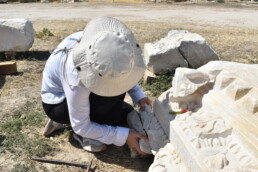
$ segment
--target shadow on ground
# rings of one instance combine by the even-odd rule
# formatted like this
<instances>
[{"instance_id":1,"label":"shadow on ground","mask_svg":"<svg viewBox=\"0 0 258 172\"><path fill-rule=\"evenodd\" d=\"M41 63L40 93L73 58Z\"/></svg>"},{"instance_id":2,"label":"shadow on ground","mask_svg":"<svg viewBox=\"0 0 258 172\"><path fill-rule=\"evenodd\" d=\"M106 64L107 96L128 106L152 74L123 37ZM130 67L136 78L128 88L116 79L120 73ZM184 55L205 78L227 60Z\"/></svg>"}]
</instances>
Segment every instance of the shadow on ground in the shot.
<instances>
[{"instance_id":1,"label":"shadow on ground","mask_svg":"<svg viewBox=\"0 0 258 172\"><path fill-rule=\"evenodd\" d=\"M25 52L20 52L16 54L15 58L21 60L40 60L38 61L47 60L49 58L50 54L50 52L48 51L29 51Z\"/></svg>"},{"instance_id":2,"label":"shadow on ground","mask_svg":"<svg viewBox=\"0 0 258 172\"><path fill-rule=\"evenodd\" d=\"M6 80L5 77L5 75L0 75L0 89L3 87Z\"/></svg>"},{"instance_id":3,"label":"shadow on ground","mask_svg":"<svg viewBox=\"0 0 258 172\"><path fill-rule=\"evenodd\" d=\"M41 61L43 60L47 60L50 55L50 52L48 51L27 51L25 52L16 52L15 54L13 53L7 53L7 56L4 52L0 52L0 61L18 60L37 60Z\"/></svg>"},{"instance_id":4,"label":"shadow on ground","mask_svg":"<svg viewBox=\"0 0 258 172\"><path fill-rule=\"evenodd\" d=\"M113 145L109 145L107 149L108 150L102 151L104 152L93 153L96 158L101 161L108 164L112 164L124 167L125 169L129 169L140 172L147 171L148 171L149 166L153 163L154 159L154 156L152 155L144 157L132 158L131 158L129 149L128 149L127 145L120 147ZM70 136L69 141L74 147L82 149L79 143ZM105 172L105 169L98 169L100 170L104 170Z\"/></svg>"},{"instance_id":5,"label":"shadow on ground","mask_svg":"<svg viewBox=\"0 0 258 172\"><path fill-rule=\"evenodd\" d=\"M125 167L126 169L130 169L134 171L148 171L149 166L153 163L154 157L153 155L147 156L145 157L131 158L129 150L127 146L119 147L112 145L110 145L106 151L100 153L96 153L94 154L96 158L97 158L103 162L110 164L114 164Z\"/></svg>"}]
</instances>

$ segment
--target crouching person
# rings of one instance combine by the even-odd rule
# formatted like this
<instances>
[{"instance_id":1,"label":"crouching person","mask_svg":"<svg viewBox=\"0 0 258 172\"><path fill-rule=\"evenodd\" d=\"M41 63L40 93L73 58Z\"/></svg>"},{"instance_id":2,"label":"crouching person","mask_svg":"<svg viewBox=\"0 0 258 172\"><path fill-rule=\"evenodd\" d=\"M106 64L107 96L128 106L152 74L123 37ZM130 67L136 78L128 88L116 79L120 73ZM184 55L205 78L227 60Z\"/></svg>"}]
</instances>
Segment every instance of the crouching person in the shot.
<instances>
[{"instance_id":1,"label":"crouching person","mask_svg":"<svg viewBox=\"0 0 258 172\"><path fill-rule=\"evenodd\" d=\"M146 97L137 83L143 75L145 68L141 50L132 32L122 22L110 17L100 17L90 21L83 32L74 33L63 40L54 51L49 58L44 68L41 94L43 107L45 112L50 119L45 128L44 135L48 136L56 130L63 128L66 124L71 125L73 132L73 138L78 141L85 150L92 152L99 152L106 149L106 144L112 144L121 146L127 143L129 147L136 150L140 154L145 154L140 150L138 141L140 138L147 139L147 137L142 135L131 129L122 127L126 122L127 114L134 110L130 105L124 102L126 91L131 96L135 104L143 108L145 103L151 105L151 101Z\"/></svg>"}]
</instances>

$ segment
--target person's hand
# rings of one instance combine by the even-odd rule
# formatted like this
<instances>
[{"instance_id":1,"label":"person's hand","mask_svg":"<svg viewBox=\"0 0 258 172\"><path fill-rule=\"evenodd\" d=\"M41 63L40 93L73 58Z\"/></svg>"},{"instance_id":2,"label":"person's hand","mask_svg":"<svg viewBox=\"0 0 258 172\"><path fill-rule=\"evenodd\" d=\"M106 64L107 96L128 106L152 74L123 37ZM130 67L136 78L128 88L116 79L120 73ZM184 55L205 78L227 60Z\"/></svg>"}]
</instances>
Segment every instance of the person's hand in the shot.
<instances>
[{"instance_id":1,"label":"person's hand","mask_svg":"<svg viewBox=\"0 0 258 172\"><path fill-rule=\"evenodd\" d=\"M139 103L140 109L140 111L144 111L145 109L144 105L146 104L150 106L152 109L152 101L147 97L140 99L138 103Z\"/></svg>"},{"instance_id":2,"label":"person's hand","mask_svg":"<svg viewBox=\"0 0 258 172\"><path fill-rule=\"evenodd\" d=\"M141 154L142 155L148 155L148 154L141 151L140 148L139 143L139 139L143 139L145 140L149 139L145 136L140 134L134 130L132 129L130 129L129 132L128 136L127 141L126 141L129 147L137 151L137 153Z\"/></svg>"}]
</instances>

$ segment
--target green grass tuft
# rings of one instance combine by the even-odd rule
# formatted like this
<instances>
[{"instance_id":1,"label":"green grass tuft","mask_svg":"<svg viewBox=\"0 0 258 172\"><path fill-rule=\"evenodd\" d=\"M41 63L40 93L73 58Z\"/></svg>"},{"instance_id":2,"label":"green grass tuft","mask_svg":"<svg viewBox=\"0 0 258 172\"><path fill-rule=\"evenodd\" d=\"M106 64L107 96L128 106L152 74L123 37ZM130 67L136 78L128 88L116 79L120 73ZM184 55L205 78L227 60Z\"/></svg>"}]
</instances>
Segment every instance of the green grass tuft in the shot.
<instances>
[{"instance_id":1,"label":"green grass tuft","mask_svg":"<svg viewBox=\"0 0 258 172\"><path fill-rule=\"evenodd\" d=\"M40 38L39 39L50 37L55 35L47 28L43 28L42 31L38 32L35 34L36 38Z\"/></svg>"},{"instance_id":2,"label":"green grass tuft","mask_svg":"<svg viewBox=\"0 0 258 172\"><path fill-rule=\"evenodd\" d=\"M150 91L151 95L153 96L157 96L161 94L163 92L167 90L172 86L171 82L174 75L174 71L166 71L168 72L164 72L158 75L157 76L152 82L145 84L144 85L142 80L141 79L140 83L143 88L147 91L147 90Z\"/></svg>"}]
</instances>

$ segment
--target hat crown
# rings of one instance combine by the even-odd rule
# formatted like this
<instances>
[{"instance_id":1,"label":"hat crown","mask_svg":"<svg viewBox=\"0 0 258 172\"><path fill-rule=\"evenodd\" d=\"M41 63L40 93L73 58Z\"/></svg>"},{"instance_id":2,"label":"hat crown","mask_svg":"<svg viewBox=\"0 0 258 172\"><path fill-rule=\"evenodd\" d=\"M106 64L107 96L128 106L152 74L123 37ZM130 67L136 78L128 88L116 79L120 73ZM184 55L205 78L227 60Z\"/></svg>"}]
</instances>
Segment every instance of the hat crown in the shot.
<instances>
[{"instance_id":1,"label":"hat crown","mask_svg":"<svg viewBox=\"0 0 258 172\"><path fill-rule=\"evenodd\" d=\"M131 71L133 65L134 59L133 47L131 45L129 40L125 34L118 32L109 32L105 31L96 36L95 40L97 40L91 45L89 45L90 49L89 54L90 52L90 58L89 60L92 65L92 69L101 77L107 78L110 79L114 77L118 77L127 73Z\"/></svg>"},{"instance_id":2,"label":"hat crown","mask_svg":"<svg viewBox=\"0 0 258 172\"><path fill-rule=\"evenodd\" d=\"M140 79L142 77L145 70L145 66L142 55L142 51L130 29L124 24L118 20L111 17L98 17L89 22L84 30L84 32L81 40L77 47L73 51L73 62L77 70L81 83L88 89L97 95L106 96L116 96L125 92L132 88Z\"/></svg>"}]
</instances>

